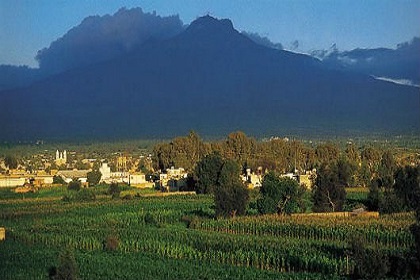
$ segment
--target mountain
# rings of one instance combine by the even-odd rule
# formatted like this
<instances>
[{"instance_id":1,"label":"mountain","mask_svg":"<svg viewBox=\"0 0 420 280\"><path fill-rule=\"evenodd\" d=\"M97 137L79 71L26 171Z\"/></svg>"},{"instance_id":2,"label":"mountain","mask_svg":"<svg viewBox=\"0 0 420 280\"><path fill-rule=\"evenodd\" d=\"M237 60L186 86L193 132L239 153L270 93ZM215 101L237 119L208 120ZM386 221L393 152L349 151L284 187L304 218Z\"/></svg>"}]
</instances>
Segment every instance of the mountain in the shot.
<instances>
[{"instance_id":1,"label":"mountain","mask_svg":"<svg viewBox=\"0 0 420 280\"><path fill-rule=\"evenodd\" d=\"M22 87L28 86L35 81L39 80L43 77L38 69L30 68L26 66L0 65L0 90L12 89Z\"/></svg>"},{"instance_id":2,"label":"mountain","mask_svg":"<svg viewBox=\"0 0 420 280\"><path fill-rule=\"evenodd\" d=\"M130 9L122 8L113 15L91 16L86 18L77 26L68 31L64 36L51 43L50 46L39 51L36 57L43 72L52 73L59 73L63 71L111 59L123 55L140 46L145 42L149 40L160 40L170 38L181 32L184 28L182 21L176 16L161 17L153 13L144 13L141 8L136 8Z\"/></svg>"},{"instance_id":3,"label":"mountain","mask_svg":"<svg viewBox=\"0 0 420 280\"><path fill-rule=\"evenodd\" d=\"M322 59L324 63L335 69L346 69L344 70L371 75L381 78L401 83L420 85L420 38L416 37L409 42L399 44L396 49L381 48L373 49L356 49L349 51L340 52L334 45L330 50L313 51L311 54L316 57Z\"/></svg>"},{"instance_id":4,"label":"mountain","mask_svg":"<svg viewBox=\"0 0 420 280\"><path fill-rule=\"evenodd\" d=\"M127 53L113 59L67 71L35 83L28 88L0 92L0 124L3 130L0 138L7 139L163 137L183 134L193 129L204 135L219 136L238 129L257 136L290 133L320 134L326 131L333 134L357 131L395 133L416 133L420 131L420 99L418 89L377 80L369 76L330 68L319 60L309 56L265 47L254 42L234 29L232 22L205 16L194 21L185 30L174 37L159 41L151 40Z\"/></svg>"}]
</instances>

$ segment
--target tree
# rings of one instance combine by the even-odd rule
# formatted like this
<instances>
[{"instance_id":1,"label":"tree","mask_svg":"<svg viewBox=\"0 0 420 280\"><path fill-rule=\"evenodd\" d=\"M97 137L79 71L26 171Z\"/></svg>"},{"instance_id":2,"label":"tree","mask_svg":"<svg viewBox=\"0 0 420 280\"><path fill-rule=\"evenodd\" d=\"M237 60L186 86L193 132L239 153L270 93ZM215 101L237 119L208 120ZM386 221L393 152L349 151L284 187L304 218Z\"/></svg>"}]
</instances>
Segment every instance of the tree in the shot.
<instances>
[{"instance_id":1,"label":"tree","mask_svg":"<svg viewBox=\"0 0 420 280\"><path fill-rule=\"evenodd\" d=\"M297 181L289 178L279 178L273 171L265 175L260 190L262 197L258 202L258 209L261 214L273 213L282 214L288 214L299 211L298 202L300 197L304 194L298 190L300 187Z\"/></svg>"},{"instance_id":2,"label":"tree","mask_svg":"<svg viewBox=\"0 0 420 280\"><path fill-rule=\"evenodd\" d=\"M110 187L109 188L108 192L113 198L117 198L119 197L121 192L121 188L119 187L118 183L111 183Z\"/></svg>"},{"instance_id":3,"label":"tree","mask_svg":"<svg viewBox=\"0 0 420 280\"><path fill-rule=\"evenodd\" d=\"M69 183L68 186L68 190L70 190L79 191L81 187L81 182L75 179Z\"/></svg>"},{"instance_id":4,"label":"tree","mask_svg":"<svg viewBox=\"0 0 420 280\"><path fill-rule=\"evenodd\" d=\"M378 175L380 179L382 182L382 186L387 190L391 189L393 185L394 181L394 171L395 173L397 167L393 156L391 152L387 151L383 153L380 163L378 171Z\"/></svg>"},{"instance_id":5,"label":"tree","mask_svg":"<svg viewBox=\"0 0 420 280\"><path fill-rule=\"evenodd\" d=\"M354 177L357 167L356 165L351 163L348 159L344 157L340 157L340 158L337 162L336 171L337 169L338 182L339 184L344 186L345 187L349 187L350 185L354 185L355 181Z\"/></svg>"},{"instance_id":6,"label":"tree","mask_svg":"<svg viewBox=\"0 0 420 280\"><path fill-rule=\"evenodd\" d=\"M236 160L243 167L249 159L251 155L252 150L255 145L255 140L246 136L246 134L240 131L238 131L229 134L225 143L224 148L226 158Z\"/></svg>"},{"instance_id":7,"label":"tree","mask_svg":"<svg viewBox=\"0 0 420 280\"><path fill-rule=\"evenodd\" d=\"M237 215L244 215L249 201L249 191L242 182L240 178L240 166L235 161L229 160L224 163L220 172L219 180L216 185L214 197L215 203L216 216L223 216L227 217L229 216L233 217Z\"/></svg>"},{"instance_id":8,"label":"tree","mask_svg":"<svg viewBox=\"0 0 420 280\"><path fill-rule=\"evenodd\" d=\"M102 174L99 170L95 170L87 173L87 181L89 184L89 186L93 186L97 185L100 181Z\"/></svg>"},{"instance_id":9,"label":"tree","mask_svg":"<svg viewBox=\"0 0 420 280\"><path fill-rule=\"evenodd\" d=\"M214 193L215 188L218 183L221 170L224 163L222 158L219 153L213 153L208 155L201 160L196 166L195 171L195 177L197 181L197 193Z\"/></svg>"},{"instance_id":10,"label":"tree","mask_svg":"<svg viewBox=\"0 0 420 280\"><path fill-rule=\"evenodd\" d=\"M380 187L379 188L381 182L377 179L373 179L375 180L372 180L369 186L369 192L367 198L367 206L370 211L378 211L381 204L382 198L381 194Z\"/></svg>"},{"instance_id":11,"label":"tree","mask_svg":"<svg viewBox=\"0 0 420 280\"><path fill-rule=\"evenodd\" d=\"M53 267L49 269L49 275L50 279L59 280L74 280L78 279L78 269L74 254L70 249L66 249L60 254L59 259L59 263L58 267Z\"/></svg>"},{"instance_id":12,"label":"tree","mask_svg":"<svg viewBox=\"0 0 420 280\"><path fill-rule=\"evenodd\" d=\"M53 178L53 184L58 184L65 185L66 183L62 177L58 175L54 175Z\"/></svg>"},{"instance_id":13,"label":"tree","mask_svg":"<svg viewBox=\"0 0 420 280\"><path fill-rule=\"evenodd\" d=\"M319 163L322 164L332 163L339 159L339 149L335 144L331 143L324 143L326 144L321 144L316 147L315 152L317 158Z\"/></svg>"},{"instance_id":14,"label":"tree","mask_svg":"<svg viewBox=\"0 0 420 280\"><path fill-rule=\"evenodd\" d=\"M16 169L18 166L18 161L15 156L9 155L8 155L4 158L4 162L7 168L10 169Z\"/></svg>"},{"instance_id":15,"label":"tree","mask_svg":"<svg viewBox=\"0 0 420 280\"><path fill-rule=\"evenodd\" d=\"M408 166L404 167L399 167L395 173L395 183L393 187L395 192L397 196L401 198L404 204L408 210L413 210L415 211L419 203L420 195L420 166L417 167Z\"/></svg>"},{"instance_id":16,"label":"tree","mask_svg":"<svg viewBox=\"0 0 420 280\"><path fill-rule=\"evenodd\" d=\"M362 150L361 155L362 165L363 163L368 166L367 167L369 172L365 172L370 174L370 176L369 180L365 181L366 185L369 181L370 182L371 178L375 176L378 170L379 165L381 158L381 156L380 151L373 147L369 146L367 147L366 147Z\"/></svg>"},{"instance_id":17,"label":"tree","mask_svg":"<svg viewBox=\"0 0 420 280\"><path fill-rule=\"evenodd\" d=\"M323 164L318 171L313 192L314 205L313 210L316 212L342 211L346 195L346 192L343 185L339 183L339 178L337 172L336 165L330 166L332 165Z\"/></svg>"}]
</instances>

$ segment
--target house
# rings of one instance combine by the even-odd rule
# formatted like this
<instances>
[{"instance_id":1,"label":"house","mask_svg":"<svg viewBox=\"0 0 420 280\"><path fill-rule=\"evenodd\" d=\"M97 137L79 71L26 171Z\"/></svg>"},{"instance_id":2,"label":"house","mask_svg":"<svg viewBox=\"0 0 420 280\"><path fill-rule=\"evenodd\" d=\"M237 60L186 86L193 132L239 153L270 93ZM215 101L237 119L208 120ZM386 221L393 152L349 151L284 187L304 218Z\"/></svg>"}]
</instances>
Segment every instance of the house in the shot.
<instances>
[{"instance_id":1,"label":"house","mask_svg":"<svg viewBox=\"0 0 420 280\"><path fill-rule=\"evenodd\" d=\"M166 169L166 173L161 173L159 176L160 180L159 182L159 186L162 190L171 191L176 191L185 186L187 181L188 174L186 173L184 168L179 168L175 169L174 167L169 168L171 169Z\"/></svg>"},{"instance_id":2,"label":"house","mask_svg":"<svg viewBox=\"0 0 420 280\"><path fill-rule=\"evenodd\" d=\"M87 178L87 173L88 173L92 170L80 170L74 169L76 170L61 170L57 172L58 177L59 176L67 183L71 182L73 179L77 179L81 181L82 182L86 182Z\"/></svg>"},{"instance_id":3,"label":"house","mask_svg":"<svg viewBox=\"0 0 420 280\"><path fill-rule=\"evenodd\" d=\"M23 176L13 175L7 175L3 176L0 176L0 188L7 188L23 186L25 184L26 180L27 179Z\"/></svg>"},{"instance_id":4,"label":"house","mask_svg":"<svg viewBox=\"0 0 420 280\"><path fill-rule=\"evenodd\" d=\"M251 169L247 169L246 171L246 175L242 176L242 181L248 184L248 188L262 187L262 183L263 175L259 172L255 173L251 173Z\"/></svg>"}]
</instances>

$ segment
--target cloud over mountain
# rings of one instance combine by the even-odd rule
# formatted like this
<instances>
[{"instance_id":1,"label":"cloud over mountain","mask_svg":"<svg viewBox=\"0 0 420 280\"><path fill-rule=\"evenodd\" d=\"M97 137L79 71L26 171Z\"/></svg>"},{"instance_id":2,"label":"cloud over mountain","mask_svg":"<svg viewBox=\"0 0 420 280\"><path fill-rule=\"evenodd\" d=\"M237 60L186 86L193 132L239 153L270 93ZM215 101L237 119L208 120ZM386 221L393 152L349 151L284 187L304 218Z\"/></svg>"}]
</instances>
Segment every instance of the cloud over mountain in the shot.
<instances>
[{"instance_id":1,"label":"cloud over mountain","mask_svg":"<svg viewBox=\"0 0 420 280\"><path fill-rule=\"evenodd\" d=\"M310 54L319 58L325 63L333 68L344 69L365 74L396 80L407 80L414 84L420 84L420 38L414 37L411 41L399 44L396 49L381 48L373 49L357 49L341 52L334 45L328 50L320 50L314 51Z\"/></svg>"},{"instance_id":2,"label":"cloud over mountain","mask_svg":"<svg viewBox=\"0 0 420 280\"><path fill-rule=\"evenodd\" d=\"M39 62L41 70L51 73L58 73L70 69L114 58L129 52L145 43L146 41L167 39L181 32L184 28L183 24L178 15L166 17L157 16L155 12L151 13L144 13L141 8L126 9L122 8L113 15L97 16L91 16L84 19L81 24L71 29L62 37L51 43L50 46L39 51L36 58Z\"/></svg>"},{"instance_id":3,"label":"cloud over mountain","mask_svg":"<svg viewBox=\"0 0 420 280\"><path fill-rule=\"evenodd\" d=\"M283 48L283 47L281 43L275 43L271 41L268 37L262 36L260 34L252 32L242 31L241 34L242 34L249 38L256 43L267 47L282 50Z\"/></svg>"}]
</instances>

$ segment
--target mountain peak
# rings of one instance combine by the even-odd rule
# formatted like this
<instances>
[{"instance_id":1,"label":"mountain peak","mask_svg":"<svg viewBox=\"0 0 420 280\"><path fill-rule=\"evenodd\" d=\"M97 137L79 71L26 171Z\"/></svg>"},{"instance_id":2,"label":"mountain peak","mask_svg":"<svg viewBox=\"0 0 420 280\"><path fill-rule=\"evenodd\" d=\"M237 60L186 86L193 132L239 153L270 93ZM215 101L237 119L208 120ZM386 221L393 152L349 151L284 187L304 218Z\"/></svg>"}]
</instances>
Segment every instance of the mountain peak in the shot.
<instances>
[{"instance_id":1,"label":"mountain peak","mask_svg":"<svg viewBox=\"0 0 420 280\"><path fill-rule=\"evenodd\" d=\"M232 23L229 19L218 19L208 15L201 17L198 18L190 24L186 31L189 32L193 33L200 32L215 32L215 31L219 32L230 33L235 31L235 30Z\"/></svg>"}]
</instances>

